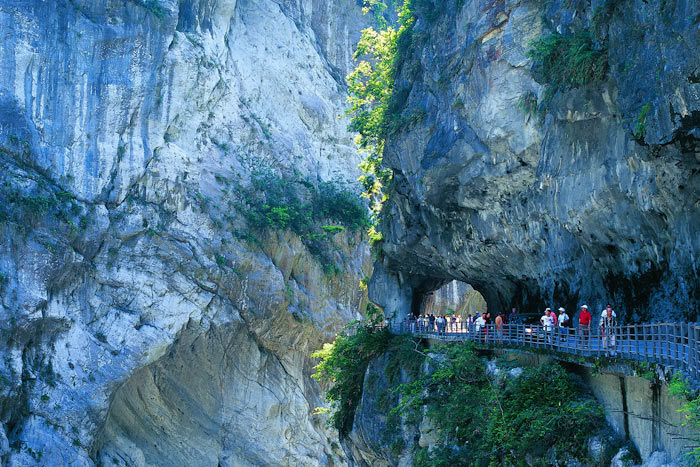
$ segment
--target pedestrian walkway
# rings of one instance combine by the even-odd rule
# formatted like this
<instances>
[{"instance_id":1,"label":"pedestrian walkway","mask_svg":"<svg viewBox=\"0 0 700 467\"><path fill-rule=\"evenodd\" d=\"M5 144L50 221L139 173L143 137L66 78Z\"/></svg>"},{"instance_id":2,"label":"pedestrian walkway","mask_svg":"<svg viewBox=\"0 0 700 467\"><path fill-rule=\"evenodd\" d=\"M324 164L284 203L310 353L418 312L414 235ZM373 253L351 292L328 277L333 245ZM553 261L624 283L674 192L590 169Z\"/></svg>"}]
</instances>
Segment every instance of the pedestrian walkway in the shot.
<instances>
[{"instance_id":1,"label":"pedestrian walkway","mask_svg":"<svg viewBox=\"0 0 700 467\"><path fill-rule=\"evenodd\" d=\"M392 326L392 332L445 341L469 341L479 344L508 348L526 347L552 350L576 355L597 357L606 356L657 363L683 372L696 384L700 383L699 361L700 357L700 323L664 323L618 326L611 328L610 332L595 328L590 329L553 327L548 328L538 325L519 325L513 324L503 325L502 331L497 330L493 324L479 328L475 326L449 325L443 333L405 322Z\"/></svg>"}]
</instances>

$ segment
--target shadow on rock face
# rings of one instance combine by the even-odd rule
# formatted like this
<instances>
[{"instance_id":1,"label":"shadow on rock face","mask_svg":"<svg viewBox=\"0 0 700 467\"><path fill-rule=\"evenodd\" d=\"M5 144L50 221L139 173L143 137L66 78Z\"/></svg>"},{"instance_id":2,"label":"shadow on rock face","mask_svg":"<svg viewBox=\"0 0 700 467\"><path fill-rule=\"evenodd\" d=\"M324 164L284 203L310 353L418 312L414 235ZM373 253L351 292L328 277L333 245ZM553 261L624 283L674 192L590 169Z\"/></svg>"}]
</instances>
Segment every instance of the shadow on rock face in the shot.
<instances>
[{"instance_id":1,"label":"shadow on rock face","mask_svg":"<svg viewBox=\"0 0 700 467\"><path fill-rule=\"evenodd\" d=\"M313 393L305 394L304 383L286 371L281 361L269 351L259 348L242 323L204 328L190 321L169 352L157 361L137 371L114 394L106 420L93 449L93 458L105 465L157 465L161 466L202 465L318 465L318 459L326 459L329 455L328 439L315 431L321 429L312 417L309 399L315 397Z\"/></svg>"}]
</instances>

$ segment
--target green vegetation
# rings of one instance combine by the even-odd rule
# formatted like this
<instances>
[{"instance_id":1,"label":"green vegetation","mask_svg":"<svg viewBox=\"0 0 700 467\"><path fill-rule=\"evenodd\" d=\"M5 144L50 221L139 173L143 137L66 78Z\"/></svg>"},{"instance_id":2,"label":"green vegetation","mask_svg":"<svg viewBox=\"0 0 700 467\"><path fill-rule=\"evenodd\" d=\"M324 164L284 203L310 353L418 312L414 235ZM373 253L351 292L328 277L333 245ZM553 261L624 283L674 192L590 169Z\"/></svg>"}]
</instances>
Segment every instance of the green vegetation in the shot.
<instances>
[{"instance_id":1,"label":"green vegetation","mask_svg":"<svg viewBox=\"0 0 700 467\"><path fill-rule=\"evenodd\" d=\"M300 237L310 252L321 259L327 273L332 274L341 272L332 257L329 241L332 236L347 229L352 232L370 225L366 207L357 193L345 182L337 180L315 184L298 176L284 177L267 170L259 170L252 175L250 188L237 187L238 191L245 204L241 210L253 230L263 231L267 229L292 231Z\"/></svg>"},{"instance_id":2,"label":"green vegetation","mask_svg":"<svg viewBox=\"0 0 700 467\"><path fill-rule=\"evenodd\" d=\"M332 225L325 225L321 226L322 230L331 236L344 231L344 227L340 226Z\"/></svg>"},{"instance_id":3,"label":"green vegetation","mask_svg":"<svg viewBox=\"0 0 700 467\"><path fill-rule=\"evenodd\" d=\"M83 210L73 194L67 191L54 189L45 179L38 176L33 179L36 183L24 189L20 188L28 178L8 178L0 187L0 198L6 200L0 207L0 225L8 224L19 231L26 238L38 224L46 220L47 216L56 221L55 227L59 227L68 239L72 240L81 230L85 230L89 225L89 220L85 216L77 218ZM56 245L46 244L47 249L56 250Z\"/></svg>"},{"instance_id":4,"label":"green vegetation","mask_svg":"<svg viewBox=\"0 0 700 467\"><path fill-rule=\"evenodd\" d=\"M395 0L390 0L386 1L380 0L363 0L363 5L362 9L364 14L370 14L374 17L376 21L378 26L383 29L383 28L387 27L387 22L384 16L386 11L390 7L396 7Z\"/></svg>"},{"instance_id":5,"label":"green vegetation","mask_svg":"<svg viewBox=\"0 0 700 467\"><path fill-rule=\"evenodd\" d=\"M324 348L312 354L312 358L320 358L321 362L315 366L316 372L312 378L330 384L330 388L326 392L326 397L334 410L328 422L342 434L346 434L351 430L355 410L362 394L365 370L372 359L384 353L391 338L390 334L384 329L378 329L371 325L356 326L340 333L332 344L324 344ZM354 333L349 331L354 328Z\"/></svg>"},{"instance_id":6,"label":"green vegetation","mask_svg":"<svg viewBox=\"0 0 700 467\"><path fill-rule=\"evenodd\" d=\"M643 361L633 361L632 365L635 372L638 377L646 379L649 381L654 382L656 381L656 373L655 369L649 362ZM596 360L596 365L598 362Z\"/></svg>"},{"instance_id":7,"label":"green vegetation","mask_svg":"<svg viewBox=\"0 0 700 467\"><path fill-rule=\"evenodd\" d=\"M526 54L533 59L534 65L533 71L539 79L550 86L563 88L584 86L604 79L608 70L607 49L597 49L589 32L584 30L571 35L564 35L556 33L540 38L530 43L531 48Z\"/></svg>"},{"instance_id":8,"label":"green vegetation","mask_svg":"<svg viewBox=\"0 0 700 467\"><path fill-rule=\"evenodd\" d=\"M569 35L563 35L555 32L531 42L527 55L533 59L533 75L538 82L547 85L542 100L538 103L536 97L531 92L521 96L517 106L530 117L537 112L541 123L546 115L552 98L560 90L580 87L593 83L603 81L608 71L607 41L603 41L600 45L594 41L590 31L582 30Z\"/></svg>"},{"instance_id":9,"label":"green vegetation","mask_svg":"<svg viewBox=\"0 0 700 467\"><path fill-rule=\"evenodd\" d=\"M387 27L379 31L369 27L363 31L353 58L358 61L357 67L347 78L349 86L349 96L348 101L351 105L348 113L351 117L350 130L358 133L358 144L366 155L365 160L359 165L364 174L360 179L364 189L364 196L372 200L372 225L369 231L370 241L375 246L382 238L381 233L377 230L383 202L387 199L383 189L392 179L392 171L382 166L383 153L387 135L406 125L416 122L422 118L422 113L418 111L409 112L406 116L402 116L402 111L408 96L408 90L394 90L394 83L397 72L413 42L412 33L415 18L412 11L412 0L406 0L398 8L398 27ZM367 0L367 4L374 7L383 2L372 0Z\"/></svg>"},{"instance_id":10,"label":"green vegetation","mask_svg":"<svg viewBox=\"0 0 700 467\"><path fill-rule=\"evenodd\" d=\"M162 5L161 7L159 0L143 0L143 6L154 14L158 19L162 19L165 16L166 10Z\"/></svg>"},{"instance_id":11,"label":"green vegetation","mask_svg":"<svg viewBox=\"0 0 700 467\"><path fill-rule=\"evenodd\" d=\"M218 254L215 255L215 260L218 267L221 268L225 267L227 263L227 261L225 257Z\"/></svg>"},{"instance_id":12,"label":"green vegetation","mask_svg":"<svg viewBox=\"0 0 700 467\"><path fill-rule=\"evenodd\" d=\"M684 426L689 426L700 432L700 396L697 391L693 391L681 373L675 373L672 378L669 384L669 394L683 401L683 404L679 412L684 414L685 418ZM696 465L700 464L700 439L692 439L692 448L687 454L688 458L692 460L692 465Z\"/></svg>"},{"instance_id":13,"label":"green vegetation","mask_svg":"<svg viewBox=\"0 0 700 467\"><path fill-rule=\"evenodd\" d=\"M396 410L406 415L426 413L438 431L438 448L430 452L424 449L415 451L414 466L455 466L526 465L524 455L529 454L538 461L537 465L546 465L545 453L555 445L557 456L570 455L584 459L587 439L603 421L603 411L590 394L582 392L580 384L556 363L527 369L518 377L512 377L500 382L489 377L483 360L476 355L472 345L453 345L431 350L432 361L436 366L433 372L395 389L403 396Z\"/></svg>"},{"instance_id":14,"label":"green vegetation","mask_svg":"<svg viewBox=\"0 0 700 467\"><path fill-rule=\"evenodd\" d=\"M522 111L528 116L528 120L532 117L538 114L537 107L538 107L537 96L533 91L529 91L521 95L518 101L517 107Z\"/></svg>"},{"instance_id":15,"label":"green vegetation","mask_svg":"<svg viewBox=\"0 0 700 467\"><path fill-rule=\"evenodd\" d=\"M378 394L377 405L386 417L385 442L394 456L398 456L405 447L401 439L393 435L400 425L402 416L408 424L418 424L424 416L428 417L437 433L437 447L430 451L416 447L413 461L415 466L481 466L502 465L525 466L525 453L536 459L536 465L546 465L553 446L558 461L570 456L585 460L588 437L599 430L604 418L602 409L589 392L583 391L581 383L556 363L525 369L521 375L498 379L490 376L486 369L486 361L477 355L472 344L449 345L426 350L420 342L404 336L393 336L370 325L358 327L356 332L342 332L333 344L327 344L312 356L320 359L314 378L331 385L325 394L333 409L329 422L344 435L350 430L363 387L379 388L377 381L380 375L370 372L364 382L370 360L386 355L385 376L390 388ZM425 373L420 373L427 358L430 370ZM326 413L323 408L316 413Z\"/></svg>"},{"instance_id":16,"label":"green vegetation","mask_svg":"<svg viewBox=\"0 0 700 467\"><path fill-rule=\"evenodd\" d=\"M316 225L327 220L338 222L353 231L368 225L366 209L356 194L345 183L338 181L319 183L317 187L310 182L297 177L289 178L280 176L270 171L257 171L251 178L253 191L240 189L240 192L249 207L243 211L251 226L258 229L270 228L291 230L302 237L308 237L316 233ZM255 198L257 193L264 193L264 199ZM337 226L333 226L330 230L337 230Z\"/></svg>"},{"instance_id":17,"label":"green vegetation","mask_svg":"<svg viewBox=\"0 0 700 467\"><path fill-rule=\"evenodd\" d=\"M637 118L636 123L635 129L633 133L635 138L642 141L646 133L646 118L648 113L651 108L651 103L647 102L642 108Z\"/></svg>"}]
</instances>

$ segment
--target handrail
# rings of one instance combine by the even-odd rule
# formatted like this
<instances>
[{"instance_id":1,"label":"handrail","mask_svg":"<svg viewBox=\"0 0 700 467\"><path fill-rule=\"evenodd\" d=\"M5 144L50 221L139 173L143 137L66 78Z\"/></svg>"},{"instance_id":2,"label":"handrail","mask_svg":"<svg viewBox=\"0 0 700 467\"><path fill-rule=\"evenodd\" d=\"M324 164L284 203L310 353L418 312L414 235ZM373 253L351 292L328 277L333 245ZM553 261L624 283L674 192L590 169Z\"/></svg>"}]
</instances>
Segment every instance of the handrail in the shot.
<instances>
[{"instance_id":1,"label":"handrail","mask_svg":"<svg viewBox=\"0 0 700 467\"><path fill-rule=\"evenodd\" d=\"M476 324L456 323L447 322L438 329L437 323L426 323L421 320L398 323L391 326L391 332L401 334L411 334L420 337L449 341L469 341L482 344L507 347L512 346L546 349L583 356L615 356L627 359L658 363L684 373L694 383L700 383L700 354L698 342L700 338L700 323L658 323L616 326L604 329L598 326L569 328L565 327L519 324L503 324L499 330L494 323L480 327Z\"/></svg>"}]
</instances>

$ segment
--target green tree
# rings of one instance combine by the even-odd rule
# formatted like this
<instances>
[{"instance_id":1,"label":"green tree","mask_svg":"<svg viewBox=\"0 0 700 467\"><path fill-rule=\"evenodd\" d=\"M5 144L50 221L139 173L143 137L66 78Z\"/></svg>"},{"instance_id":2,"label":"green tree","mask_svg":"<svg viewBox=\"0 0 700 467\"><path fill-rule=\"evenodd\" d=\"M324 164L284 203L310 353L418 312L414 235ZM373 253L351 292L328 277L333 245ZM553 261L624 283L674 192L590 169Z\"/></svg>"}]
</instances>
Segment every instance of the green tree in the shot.
<instances>
[{"instance_id":1,"label":"green tree","mask_svg":"<svg viewBox=\"0 0 700 467\"><path fill-rule=\"evenodd\" d=\"M333 412L328 422L342 434L348 433L352 427L355 410L362 394L365 372L370 361L383 353L386 349L391 336L384 328L376 328L372 323L351 328L338 334L334 342L325 344L322 349L313 353L311 357L322 359L315 367L314 379L324 382L331 386L326 392L326 398L331 404Z\"/></svg>"},{"instance_id":2,"label":"green tree","mask_svg":"<svg viewBox=\"0 0 700 467\"><path fill-rule=\"evenodd\" d=\"M376 227L381 211L382 204L387 198L382 188L391 181L392 175L391 170L382 166L383 153L387 134L397 125L399 110L392 103L400 45L410 42L410 37L415 20L411 8L411 0L406 0L398 9L399 15L397 27L387 27L380 31L370 28L363 30L353 58L358 62L353 72L348 75L349 95L348 100L350 107L347 112L352 118L348 129L358 133L357 144L365 154L365 158L360 167L364 174L360 179L365 191L364 196L372 200L373 224L369 229L370 239L373 244L382 239ZM374 6L379 2L369 0L365 5Z\"/></svg>"}]
</instances>

